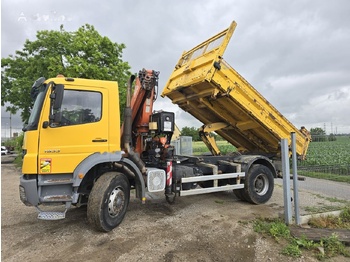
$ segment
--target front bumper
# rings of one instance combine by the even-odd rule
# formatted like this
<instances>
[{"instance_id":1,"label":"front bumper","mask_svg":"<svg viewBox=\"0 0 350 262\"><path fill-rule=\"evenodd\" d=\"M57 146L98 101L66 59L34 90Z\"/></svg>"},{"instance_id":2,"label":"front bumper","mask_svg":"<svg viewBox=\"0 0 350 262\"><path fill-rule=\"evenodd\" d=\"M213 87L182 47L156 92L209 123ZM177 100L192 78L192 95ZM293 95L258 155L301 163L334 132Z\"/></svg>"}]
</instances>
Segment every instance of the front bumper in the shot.
<instances>
[{"instance_id":1,"label":"front bumper","mask_svg":"<svg viewBox=\"0 0 350 262\"><path fill-rule=\"evenodd\" d=\"M20 198L23 203L28 206L38 206L39 202L39 200L37 188L37 182L36 178L30 178L30 177L26 175L22 175L20 178L19 193L20 191Z\"/></svg>"}]
</instances>

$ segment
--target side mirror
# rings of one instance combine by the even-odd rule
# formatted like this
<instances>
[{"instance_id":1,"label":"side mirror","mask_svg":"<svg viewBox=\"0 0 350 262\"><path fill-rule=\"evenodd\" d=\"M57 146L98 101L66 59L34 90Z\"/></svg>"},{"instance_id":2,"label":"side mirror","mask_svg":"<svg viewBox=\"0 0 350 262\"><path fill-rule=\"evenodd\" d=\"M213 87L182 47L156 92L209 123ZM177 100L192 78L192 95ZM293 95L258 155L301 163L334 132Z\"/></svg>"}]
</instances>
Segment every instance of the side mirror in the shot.
<instances>
[{"instance_id":1,"label":"side mirror","mask_svg":"<svg viewBox=\"0 0 350 262\"><path fill-rule=\"evenodd\" d=\"M59 84L52 86L52 91L50 95L51 101L51 107L49 119L50 121L50 126L54 127L52 126L60 125L62 117L62 113L60 109L61 109L63 99L64 89L64 85L60 84Z\"/></svg>"},{"instance_id":2,"label":"side mirror","mask_svg":"<svg viewBox=\"0 0 350 262\"><path fill-rule=\"evenodd\" d=\"M54 91L55 92L51 93L50 98L53 99L53 110L59 110L61 107L63 98L64 90L64 85L60 84L57 84L55 87Z\"/></svg>"}]
</instances>

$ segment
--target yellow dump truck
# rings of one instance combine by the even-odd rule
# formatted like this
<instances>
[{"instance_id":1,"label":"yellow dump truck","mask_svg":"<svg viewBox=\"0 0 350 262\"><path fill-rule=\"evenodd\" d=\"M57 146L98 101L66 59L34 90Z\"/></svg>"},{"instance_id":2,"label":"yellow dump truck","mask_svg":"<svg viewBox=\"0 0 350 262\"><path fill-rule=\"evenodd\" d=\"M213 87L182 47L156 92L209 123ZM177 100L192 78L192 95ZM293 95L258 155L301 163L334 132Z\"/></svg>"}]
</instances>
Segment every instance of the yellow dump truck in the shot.
<instances>
[{"instance_id":1,"label":"yellow dump truck","mask_svg":"<svg viewBox=\"0 0 350 262\"><path fill-rule=\"evenodd\" d=\"M237 197L254 204L263 204L271 198L277 173L274 160L279 158L279 142L281 138L289 138L291 132L297 133L297 152L301 157L305 156L310 139L305 129L299 131L272 106L245 80L223 60L222 55L236 26L233 22L229 28L182 55L161 94L204 123L200 134L211 150L212 155L190 156L178 155L170 143L175 128L174 113L165 111L153 112L152 106L157 96L159 71L141 69L137 77L131 76L128 85L124 121L121 126L118 83L108 81L73 78L61 76L46 80L43 76L33 83L31 95L35 102L28 124L24 129L23 163L19 189L22 202L37 209L39 219L50 220L63 219L70 208L87 205L87 217L90 224L99 231L107 232L118 226L124 218L130 198L130 192L133 188L142 203L146 200L146 192L164 192L166 200L172 203L176 197L232 190ZM239 149L235 154L222 155L210 135L213 130ZM62 211L50 211L52 205L63 204Z\"/></svg>"}]
</instances>

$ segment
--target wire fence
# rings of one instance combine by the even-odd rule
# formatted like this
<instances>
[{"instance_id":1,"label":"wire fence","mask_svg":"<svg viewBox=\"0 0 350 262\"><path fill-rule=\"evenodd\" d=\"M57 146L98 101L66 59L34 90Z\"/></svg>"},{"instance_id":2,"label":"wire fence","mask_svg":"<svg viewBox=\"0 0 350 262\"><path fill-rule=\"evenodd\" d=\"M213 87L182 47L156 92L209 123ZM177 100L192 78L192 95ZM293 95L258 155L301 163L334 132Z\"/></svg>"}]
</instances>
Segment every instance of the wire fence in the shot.
<instances>
[{"instance_id":1,"label":"wire fence","mask_svg":"<svg viewBox=\"0 0 350 262\"><path fill-rule=\"evenodd\" d=\"M350 176L350 164L346 165L322 165L302 166L298 166L298 172L301 174L310 172L313 173L322 173L327 174L342 175L346 175Z\"/></svg>"}]
</instances>

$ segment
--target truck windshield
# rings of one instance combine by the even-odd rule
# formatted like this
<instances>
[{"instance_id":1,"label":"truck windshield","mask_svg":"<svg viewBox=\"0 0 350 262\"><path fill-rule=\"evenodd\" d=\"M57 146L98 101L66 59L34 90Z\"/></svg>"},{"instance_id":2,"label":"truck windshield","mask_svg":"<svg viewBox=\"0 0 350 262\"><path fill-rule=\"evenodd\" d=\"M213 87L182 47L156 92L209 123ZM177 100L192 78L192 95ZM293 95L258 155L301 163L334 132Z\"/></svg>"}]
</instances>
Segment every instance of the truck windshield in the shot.
<instances>
[{"instance_id":1,"label":"truck windshield","mask_svg":"<svg viewBox=\"0 0 350 262\"><path fill-rule=\"evenodd\" d=\"M27 126L24 129L23 127L23 131L35 130L38 128L38 124L40 115L42 108L44 99L48 88L46 87L49 85L43 84L36 89L36 96L33 108L30 116L28 122Z\"/></svg>"}]
</instances>

